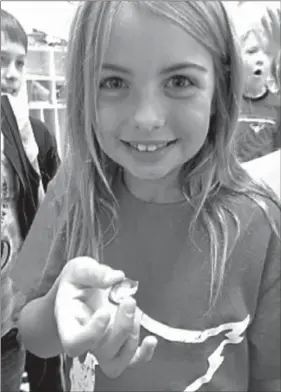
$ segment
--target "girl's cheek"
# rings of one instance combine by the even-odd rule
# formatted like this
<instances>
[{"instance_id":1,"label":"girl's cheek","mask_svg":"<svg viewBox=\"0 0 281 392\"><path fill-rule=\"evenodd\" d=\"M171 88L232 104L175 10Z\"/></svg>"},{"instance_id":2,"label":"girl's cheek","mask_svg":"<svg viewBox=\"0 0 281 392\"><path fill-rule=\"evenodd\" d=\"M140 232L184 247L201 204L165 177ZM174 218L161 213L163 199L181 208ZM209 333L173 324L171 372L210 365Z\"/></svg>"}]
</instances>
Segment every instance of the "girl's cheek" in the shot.
<instances>
[{"instance_id":1,"label":"girl's cheek","mask_svg":"<svg viewBox=\"0 0 281 392\"><path fill-rule=\"evenodd\" d=\"M105 135L117 135L127 129L132 131L133 123L133 112L130 107L118 106L120 107L113 107L105 108L100 112L99 119L100 117L101 132Z\"/></svg>"},{"instance_id":2,"label":"girl's cheek","mask_svg":"<svg viewBox=\"0 0 281 392\"><path fill-rule=\"evenodd\" d=\"M114 108L105 108L99 112L99 118L100 128L101 128L100 132L106 134L114 132L117 126L119 120L118 118L118 114Z\"/></svg>"}]
</instances>

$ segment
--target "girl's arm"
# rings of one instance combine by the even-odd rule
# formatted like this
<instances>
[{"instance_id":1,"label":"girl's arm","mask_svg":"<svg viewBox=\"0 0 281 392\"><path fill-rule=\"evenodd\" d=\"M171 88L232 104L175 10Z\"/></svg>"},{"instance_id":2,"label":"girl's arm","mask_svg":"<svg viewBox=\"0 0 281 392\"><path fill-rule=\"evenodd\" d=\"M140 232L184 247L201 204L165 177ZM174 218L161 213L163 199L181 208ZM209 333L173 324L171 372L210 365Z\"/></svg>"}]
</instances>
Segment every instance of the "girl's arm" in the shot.
<instances>
[{"instance_id":1,"label":"girl's arm","mask_svg":"<svg viewBox=\"0 0 281 392\"><path fill-rule=\"evenodd\" d=\"M64 173L61 169L49 187L45 198L37 213L31 228L21 250L12 276L17 290L27 297L29 302L19 316L19 332L27 349L37 355L43 357L53 356L63 352L72 357L81 355L88 351L93 352L103 370L110 378L120 375L128 365L149 360L153 353L156 343L155 338L145 339L139 348L139 323L134 318L136 305L134 300L120 304L116 311L115 317L111 321L111 315L103 306L92 306L98 297L99 289L109 288L113 284L123 278L124 274L115 271L88 258L79 258L67 262L65 258L65 240L63 235L53 244L53 229L54 223L59 222L60 209L56 201L56 194L59 194ZM109 270L109 275L104 273Z\"/></svg>"},{"instance_id":2,"label":"girl's arm","mask_svg":"<svg viewBox=\"0 0 281 392\"><path fill-rule=\"evenodd\" d=\"M269 391L274 392L280 392L281 383L280 382L280 293L280 238L273 232L269 244L260 287L259 299L255 315L248 332L249 352L250 378L249 392L255 392ZM277 222L278 228L280 231L280 222ZM278 210L279 218L280 221L280 213Z\"/></svg>"},{"instance_id":3,"label":"girl's arm","mask_svg":"<svg viewBox=\"0 0 281 392\"><path fill-rule=\"evenodd\" d=\"M65 266L47 294L31 301L23 308L20 314L18 325L20 335L26 349L39 357L46 358L55 356L63 352L69 353L72 357L85 352L92 348L91 342L85 343L82 342L82 336L77 338L77 352L75 352L75 331L84 324L76 323L76 319L82 320L86 320L93 312L86 304L88 298L92 297L98 292L97 288L102 287L108 287L123 279L124 275L121 271L114 271L105 266L100 265L92 259L86 258L78 258L71 261ZM108 322L103 326L98 323L91 332L91 340L95 339L99 340L104 335ZM125 327L118 325L124 335L132 328L131 321L129 319ZM71 333L71 341L65 341L70 339L64 337ZM61 326L59 333L57 325L62 320ZM60 291L60 298L57 302L57 295L59 289ZM78 334L84 335L82 331L78 331ZM86 268L88 273L83 277ZM105 272L110 274L105 278ZM62 345L61 335L64 341ZM83 287L85 284L85 291ZM107 320L109 323L109 316Z\"/></svg>"},{"instance_id":4,"label":"girl's arm","mask_svg":"<svg viewBox=\"0 0 281 392\"><path fill-rule=\"evenodd\" d=\"M20 315L19 322L19 331L25 347L29 351L35 354L36 356L44 358L56 356L64 351L59 337L56 322L54 315L54 307L58 284L58 278L48 293L44 296L33 300L24 307Z\"/></svg>"},{"instance_id":5,"label":"girl's arm","mask_svg":"<svg viewBox=\"0 0 281 392\"><path fill-rule=\"evenodd\" d=\"M108 302L108 292L111 286L123 280L124 272L116 271L105 265L100 264L90 257L79 257L68 262L47 294L30 302L21 312L19 322L19 331L25 347L30 351L40 357L51 357L63 352L72 357L83 355L88 351L92 352L97 359L102 370L109 377L118 377L128 366L141 362L146 362L151 359L157 342L154 337L146 337L139 348L140 320L135 319L136 303L132 298L124 299L118 306L112 305Z\"/></svg>"}]
</instances>

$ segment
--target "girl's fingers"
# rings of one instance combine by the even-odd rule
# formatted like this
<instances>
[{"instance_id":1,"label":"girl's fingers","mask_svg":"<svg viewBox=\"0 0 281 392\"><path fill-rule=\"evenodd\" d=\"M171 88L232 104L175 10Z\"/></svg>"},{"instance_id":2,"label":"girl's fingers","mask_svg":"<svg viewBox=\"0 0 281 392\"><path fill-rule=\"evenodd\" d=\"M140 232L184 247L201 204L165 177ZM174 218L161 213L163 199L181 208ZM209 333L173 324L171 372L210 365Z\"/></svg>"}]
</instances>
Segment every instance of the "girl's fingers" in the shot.
<instances>
[{"instance_id":1,"label":"girl's fingers","mask_svg":"<svg viewBox=\"0 0 281 392\"><path fill-rule=\"evenodd\" d=\"M133 367L141 363L145 363L149 362L152 358L157 344L157 339L153 336L149 336L144 339L141 346L139 348L138 345L139 335L132 335L131 336L124 345L116 357L110 360L106 361L99 361L99 365L104 373L111 378L116 378L120 376L127 367Z\"/></svg>"},{"instance_id":2,"label":"girl's fingers","mask_svg":"<svg viewBox=\"0 0 281 392\"><path fill-rule=\"evenodd\" d=\"M69 316L58 321L58 328L61 341L64 349L67 355L71 357L76 357L81 355L88 351L90 347L94 347L98 346L103 338L106 334L110 321L110 313L106 309L100 308L102 309L97 310L87 323L85 325L81 325L78 320L74 317Z\"/></svg>"},{"instance_id":3,"label":"girl's fingers","mask_svg":"<svg viewBox=\"0 0 281 392\"><path fill-rule=\"evenodd\" d=\"M105 339L101 343L95 352L98 359L105 361L114 358L130 336L133 330L134 326L134 319L135 315L136 303L133 298L128 298L123 301L119 305L116 311L115 317L111 325L108 333Z\"/></svg>"},{"instance_id":4,"label":"girl's fingers","mask_svg":"<svg viewBox=\"0 0 281 392\"><path fill-rule=\"evenodd\" d=\"M271 38L277 41L280 41L280 10L274 10L269 8L268 10L267 8L267 16L265 16L262 20L263 25L268 34L271 35Z\"/></svg>"},{"instance_id":5,"label":"girl's fingers","mask_svg":"<svg viewBox=\"0 0 281 392\"><path fill-rule=\"evenodd\" d=\"M133 367L138 364L142 362L146 363L150 361L151 360L153 356L158 342L156 337L152 336L148 336L146 337L145 337L141 345L137 350L134 356L130 362L130 367Z\"/></svg>"},{"instance_id":6,"label":"girl's fingers","mask_svg":"<svg viewBox=\"0 0 281 392\"><path fill-rule=\"evenodd\" d=\"M125 343L114 358L110 360L104 362L100 362L100 366L102 370L108 377L113 378L117 377L127 368L135 354L138 347L140 328L140 324L135 324L133 330L131 334Z\"/></svg>"},{"instance_id":7,"label":"girl's fingers","mask_svg":"<svg viewBox=\"0 0 281 392\"><path fill-rule=\"evenodd\" d=\"M121 271L114 270L108 266L98 263L95 259L88 257L80 257L70 260L65 267L65 270L62 279L70 283L79 288L106 288L124 279L125 276L123 272Z\"/></svg>"}]
</instances>

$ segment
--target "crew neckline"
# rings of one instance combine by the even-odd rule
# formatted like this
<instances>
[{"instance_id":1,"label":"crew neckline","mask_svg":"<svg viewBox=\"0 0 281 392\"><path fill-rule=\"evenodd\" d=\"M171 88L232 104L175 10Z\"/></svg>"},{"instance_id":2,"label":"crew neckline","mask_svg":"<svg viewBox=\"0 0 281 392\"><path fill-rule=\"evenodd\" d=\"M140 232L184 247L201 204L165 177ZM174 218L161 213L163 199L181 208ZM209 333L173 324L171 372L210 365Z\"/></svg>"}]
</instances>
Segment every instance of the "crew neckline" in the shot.
<instances>
[{"instance_id":1,"label":"crew neckline","mask_svg":"<svg viewBox=\"0 0 281 392\"><path fill-rule=\"evenodd\" d=\"M252 97L244 95L243 96L244 99L250 101L259 101L264 99L269 95L270 91L268 88L264 91L264 93L256 97Z\"/></svg>"},{"instance_id":2,"label":"crew neckline","mask_svg":"<svg viewBox=\"0 0 281 392\"><path fill-rule=\"evenodd\" d=\"M172 207L170 208L179 207L184 207L190 205L190 202L186 199L174 202L159 203L151 201L147 201L139 198L132 193L129 189L125 183L123 176L123 175L122 171L117 177L116 181L115 182L115 189L118 195L118 193L125 194L126 199L129 199L136 203L140 204L144 206L156 208L165 208Z\"/></svg>"}]
</instances>

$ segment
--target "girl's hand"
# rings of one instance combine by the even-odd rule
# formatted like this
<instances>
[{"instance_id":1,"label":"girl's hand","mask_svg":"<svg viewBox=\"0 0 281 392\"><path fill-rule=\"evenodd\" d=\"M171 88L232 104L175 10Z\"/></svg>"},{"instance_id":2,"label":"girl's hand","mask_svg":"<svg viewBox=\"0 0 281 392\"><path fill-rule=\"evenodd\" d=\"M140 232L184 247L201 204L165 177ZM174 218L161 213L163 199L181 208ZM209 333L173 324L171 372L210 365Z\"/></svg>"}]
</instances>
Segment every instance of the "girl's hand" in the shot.
<instances>
[{"instance_id":1,"label":"girl's hand","mask_svg":"<svg viewBox=\"0 0 281 392\"><path fill-rule=\"evenodd\" d=\"M264 31L268 39L270 54L274 57L280 49L280 20L281 22L280 9L278 8L274 9L270 8L267 7L267 12L263 17L261 21Z\"/></svg>"},{"instance_id":2,"label":"girl's hand","mask_svg":"<svg viewBox=\"0 0 281 392\"><path fill-rule=\"evenodd\" d=\"M118 306L110 304L108 300L108 294L110 287L124 279L124 273L120 271L114 271L109 267L98 263L93 259L86 257L81 257L69 261L62 272L55 302L55 315L59 336L66 355L73 357L81 356L88 352L92 352L98 361L100 367L108 377L117 377L129 366L135 365L141 362L146 362L152 358L157 342L156 338L150 336L145 338L139 348L138 346L139 338L140 322L136 314L136 304L133 298L126 299Z\"/></svg>"}]
</instances>

